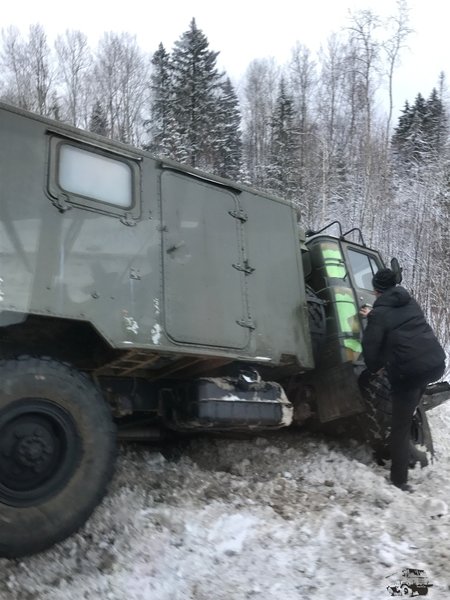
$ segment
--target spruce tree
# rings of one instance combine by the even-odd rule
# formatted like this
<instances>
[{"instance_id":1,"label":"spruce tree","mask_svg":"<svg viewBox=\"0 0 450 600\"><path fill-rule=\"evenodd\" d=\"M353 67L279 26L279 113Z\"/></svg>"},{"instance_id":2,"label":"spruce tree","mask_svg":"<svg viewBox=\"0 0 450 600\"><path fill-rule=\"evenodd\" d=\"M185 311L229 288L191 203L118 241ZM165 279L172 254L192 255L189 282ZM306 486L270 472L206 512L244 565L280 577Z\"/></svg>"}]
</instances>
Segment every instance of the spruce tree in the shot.
<instances>
[{"instance_id":1,"label":"spruce tree","mask_svg":"<svg viewBox=\"0 0 450 600\"><path fill-rule=\"evenodd\" d=\"M411 163L420 164L424 158L428 149L428 144L424 127L427 110L426 101L420 93L416 97L414 104L411 107L406 101L403 113L399 118L399 126L395 128L392 143L394 152L400 162L407 166Z\"/></svg>"},{"instance_id":2,"label":"spruce tree","mask_svg":"<svg viewBox=\"0 0 450 600\"><path fill-rule=\"evenodd\" d=\"M108 122L106 114L101 102L98 98L94 104L92 110L89 122L89 131L90 131L99 135L106 136L108 135Z\"/></svg>"},{"instance_id":3,"label":"spruce tree","mask_svg":"<svg viewBox=\"0 0 450 600\"><path fill-rule=\"evenodd\" d=\"M406 142L408 132L411 125L412 117L413 112L407 100L405 103L402 113L399 117L397 126L394 130L394 133L392 137L392 144L395 150L400 151Z\"/></svg>"},{"instance_id":4,"label":"spruce tree","mask_svg":"<svg viewBox=\"0 0 450 600\"><path fill-rule=\"evenodd\" d=\"M175 46L172 56L174 94L173 101L173 108L177 126L177 131L186 156L186 162L191 166L210 170L213 164L211 132L215 130L215 120L217 113L217 93L223 81L223 75L217 71L216 64L218 52L209 51L209 43L205 35L196 25L195 19L192 19L189 29L175 42Z\"/></svg>"},{"instance_id":5,"label":"spruce tree","mask_svg":"<svg viewBox=\"0 0 450 600\"><path fill-rule=\"evenodd\" d=\"M434 160L440 157L445 146L448 135L448 121L445 109L441 99L437 91L434 87L426 104L426 111L424 118L423 129L428 141L429 151L431 154L430 158Z\"/></svg>"},{"instance_id":6,"label":"spruce tree","mask_svg":"<svg viewBox=\"0 0 450 600\"><path fill-rule=\"evenodd\" d=\"M434 88L427 101L419 92L412 107L406 102L404 111L400 117L392 139L392 143L394 154L400 162L407 166L413 163L418 166L434 160L440 156L445 146L448 134L448 121L444 106L436 90Z\"/></svg>"},{"instance_id":7,"label":"spruce tree","mask_svg":"<svg viewBox=\"0 0 450 600\"><path fill-rule=\"evenodd\" d=\"M288 94L284 77L280 81L278 97L277 96L273 117L271 121L271 162L268 168L268 173L269 187L276 193L288 197L292 197L294 192L294 184L296 164L298 157L298 130L295 126L293 102L293 98Z\"/></svg>"},{"instance_id":8,"label":"spruce tree","mask_svg":"<svg viewBox=\"0 0 450 600\"><path fill-rule=\"evenodd\" d=\"M425 122L427 114L427 104L423 96L419 93L416 98L413 108L412 120L407 137L407 148L411 157L413 158L416 163L420 163L426 156L429 150L429 144L425 128Z\"/></svg>"},{"instance_id":9,"label":"spruce tree","mask_svg":"<svg viewBox=\"0 0 450 600\"><path fill-rule=\"evenodd\" d=\"M218 90L216 122L212 144L214 156L214 173L220 176L236 180L240 178L242 173L242 146L240 126L241 124L241 117L237 95L229 78L222 83Z\"/></svg>"},{"instance_id":10,"label":"spruce tree","mask_svg":"<svg viewBox=\"0 0 450 600\"><path fill-rule=\"evenodd\" d=\"M172 145L175 122L173 118L173 98L172 69L170 55L165 49L162 43L160 43L158 49L154 54L152 60L151 89L151 119L144 121L144 125L147 129L149 140L145 148L155 154L175 158L170 149Z\"/></svg>"}]
</instances>

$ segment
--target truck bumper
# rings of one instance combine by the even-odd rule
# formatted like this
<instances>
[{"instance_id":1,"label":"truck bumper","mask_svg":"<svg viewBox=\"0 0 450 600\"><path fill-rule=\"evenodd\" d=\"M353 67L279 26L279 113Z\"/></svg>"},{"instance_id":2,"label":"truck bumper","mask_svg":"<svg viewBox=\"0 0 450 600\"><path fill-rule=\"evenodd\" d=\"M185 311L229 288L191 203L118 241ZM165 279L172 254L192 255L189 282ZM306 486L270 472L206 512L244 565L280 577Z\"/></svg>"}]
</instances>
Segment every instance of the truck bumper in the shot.
<instances>
[{"instance_id":1,"label":"truck bumper","mask_svg":"<svg viewBox=\"0 0 450 600\"><path fill-rule=\"evenodd\" d=\"M430 384L427 388L422 399L423 405L426 411L433 409L450 399L450 384L447 382L439 382L441 383Z\"/></svg>"}]
</instances>

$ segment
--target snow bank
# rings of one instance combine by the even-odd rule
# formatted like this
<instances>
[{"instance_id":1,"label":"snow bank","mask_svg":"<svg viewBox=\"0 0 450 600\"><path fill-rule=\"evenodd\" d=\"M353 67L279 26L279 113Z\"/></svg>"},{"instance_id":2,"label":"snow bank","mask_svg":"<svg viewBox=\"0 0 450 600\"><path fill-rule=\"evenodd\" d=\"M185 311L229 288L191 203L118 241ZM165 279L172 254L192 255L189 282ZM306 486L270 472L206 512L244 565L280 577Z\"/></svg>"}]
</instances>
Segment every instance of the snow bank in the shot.
<instances>
[{"instance_id":1,"label":"snow bank","mask_svg":"<svg viewBox=\"0 0 450 600\"><path fill-rule=\"evenodd\" d=\"M124 449L108 496L80 533L39 556L15 561L0 560L0 600L8 600L232 600L253 599L270 600L328 600L336 598L356 598L360 600L389 597L385 587L403 567L424 568L434 585L428 597L444 598L450 595L450 521L447 504L450 492L450 403L429 413L435 441L437 460L429 468L412 471L410 478L416 493L407 495L388 484L388 470L373 463L368 449L353 442L343 442L292 432L283 432L250 440L198 439L186 445L182 453L159 451L150 448Z\"/></svg>"}]
</instances>

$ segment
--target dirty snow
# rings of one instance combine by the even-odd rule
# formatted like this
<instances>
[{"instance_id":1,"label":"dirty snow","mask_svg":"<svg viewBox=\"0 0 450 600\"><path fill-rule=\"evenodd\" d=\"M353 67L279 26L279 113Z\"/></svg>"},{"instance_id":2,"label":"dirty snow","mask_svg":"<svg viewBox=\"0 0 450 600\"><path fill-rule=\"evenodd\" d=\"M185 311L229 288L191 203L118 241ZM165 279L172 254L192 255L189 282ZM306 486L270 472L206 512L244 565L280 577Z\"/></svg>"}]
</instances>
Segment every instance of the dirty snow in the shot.
<instances>
[{"instance_id":1,"label":"dirty snow","mask_svg":"<svg viewBox=\"0 0 450 600\"><path fill-rule=\"evenodd\" d=\"M425 569L433 585L427 598L448 598L450 594L450 518L447 505L450 495L450 403L429 412L438 459L429 468L412 471L410 478L416 493L406 494L389 485L387 468L373 464L369 450L358 444L291 432L281 432L249 440L197 439L176 448L123 448L110 493L81 532L42 555L14 561L0 560L0 600L243 600L283 600L380 599L389 597L386 587L404 567Z\"/></svg>"}]
</instances>

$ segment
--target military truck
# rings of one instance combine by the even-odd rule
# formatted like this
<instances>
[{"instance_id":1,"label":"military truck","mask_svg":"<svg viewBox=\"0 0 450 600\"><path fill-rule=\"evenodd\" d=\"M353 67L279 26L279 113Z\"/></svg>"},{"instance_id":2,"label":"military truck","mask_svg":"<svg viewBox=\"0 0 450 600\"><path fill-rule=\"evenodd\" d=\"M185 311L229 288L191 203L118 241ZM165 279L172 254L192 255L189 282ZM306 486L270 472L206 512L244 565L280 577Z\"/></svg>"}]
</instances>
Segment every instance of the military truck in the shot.
<instances>
[{"instance_id":1,"label":"military truck","mask_svg":"<svg viewBox=\"0 0 450 600\"><path fill-rule=\"evenodd\" d=\"M359 305L373 302L372 276L384 264L378 251L366 247L360 230L344 231L339 223L306 236L292 204L242 185L153 156L144 151L0 103L0 557L16 557L38 552L70 535L84 523L103 496L113 471L117 437L126 440L152 440L161 436L199 432L255 432L309 424L343 432L350 423L371 440L385 444L389 425L389 390L380 378L367 378L362 393L357 379L363 368L360 339L363 325L358 314ZM419 406L411 441L431 447L431 439L424 409Z\"/></svg>"},{"instance_id":2,"label":"military truck","mask_svg":"<svg viewBox=\"0 0 450 600\"><path fill-rule=\"evenodd\" d=\"M433 585L427 576L425 571L421 569L403 568L401 574L396 583L387 586L387 590L391 596L397 596L410 597L418 595L427 595L429 590Z\"/></svg>"}]
</instances>

